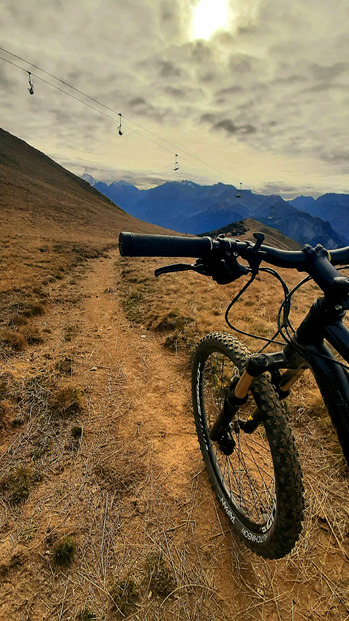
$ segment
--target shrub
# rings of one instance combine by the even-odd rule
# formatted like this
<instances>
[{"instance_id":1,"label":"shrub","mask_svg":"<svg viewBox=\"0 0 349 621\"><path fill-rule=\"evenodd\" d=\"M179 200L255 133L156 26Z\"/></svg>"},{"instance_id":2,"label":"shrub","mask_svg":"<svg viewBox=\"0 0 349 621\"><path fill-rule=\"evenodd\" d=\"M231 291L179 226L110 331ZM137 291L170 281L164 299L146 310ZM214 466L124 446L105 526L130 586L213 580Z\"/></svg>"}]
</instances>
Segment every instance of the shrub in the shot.
<instances>
[{"instance_id":1,"label":"shrub","mask_svg":"<svg viewBox=\"0 0 349 621\"><path fill-rule=\"evenodd\" d=\"M166 596L175 589L176 585L174 577L170 569L164 560L163 553L160 551L154 550L149 553L146 558L145 567L150 589L159 595Z\"/></svg>"},{"instance_id":2,"label":"shrub","mask_svg":"<svg viewBox=\"0 0 349 621\"><path fill-rule=\"evenodd\" d=\"M82 408L82 400L81 393L79 389L74 387L67 387L62 389L57 392L52 404L52 412L60 417L66 417L73 416L81 412Z\"/></svg>"},{"instance_id":3,"label":"shrub","mask_svg":"<svg viewBox=\"0 0 349 621\"><path fill-rule=\"evenodd\" d=\"M88 606L85 606L83 610L80 612L78 617L79 621L96 621L98 617L94 613L89 610Z\"/></svg>"},{"instance_id":4,"label":"shrub","mask_svg":"<svg viewBox=\"0 0 349 621\"><path fill-rule=\"evenodd\" d=\"M26 307L23 313L27 318L31 317L44 314L45 310L43 304L39 303L32 303L34 304L30 304L27 308Z\"/></svg>"},{"instance_id":5,"label":"shrub","mask_svg":"<svg viewBox=\"0 0 349 621\"><path fill-rule=\"evenodd\" d=\"M5 330L2 335L3 342L7 345L13 350L18 352L23 350L26 345L26 340L24 335L20 332L12 330Z\"/></svg>"},{"instance_id":6,"label":"shrub","mask_svg":"<svg viewBox=\"0 0 349 621\"><path fill-rule=\"evenodd\" d=\"M7 497L12 504L18 504L25 501L29 496L30 490L34 480L34 474L32 470L28 465L20 464L15 467L9 468L11 469L0 478L0 489Z\"/></svg>"},{"instance_id":7,"label":"shrub","mask_svg":"<svg viewBox=\"0 0 349 621\"><path fill-rule=\"evenodd\" d=\"M75 439L77 439L81 438L82 434L82 427L80 426L73 426L71 430L72 437Z\"/></svg>"},{"instance_id":8,"label":"shrub","mask_svg":"<svg viewBox=\"0 0 349 621\"><path fill-rule=\"evenodd\" d=\"M15 313L10 319L8 323L9 326L17 326L26 325L27 321L25 317L22 313Z\"/></svg>"},{"instance_id":9,"label":"shrub","mask_svg":"<svg viewBox=\"0 0 349 621\"><path fill-rule=\"evenodd\" d=\"M56 367L57 371L62 374L71 375L72 371L72 360L69 356L57 362Z\"/></svg>"},{"instance_id":10,"label":"shrub","mask_svg":"<svg viewBox=\"0 0 349 621\"><path fill-rule=\"evenodd\" d=\"M110 590L110 595L114 603L115 609L120 611L122 615L125 615L131 613L134 606L139 597L139 591L138 587L136 583L133 579L123 579L115 582Z\"/></svg>"},{"instance_id":11,"label":"shrub","mask_svg":"<svg viewBox=\"0 0 349 621\"><path fill-rule=\"evenodd\" d=\"M62 540L56 544L53 550L53 563L58 566L62 566L66 567L72 564L74 558L75 552L75 544L70 536L65 536Z\"/></svg>"},{"instance_id":12,"label":"shrub","mask_svg":"<svg viewBox=\"0 0 349 621\"><path fill-rule=\"evenodd\" d=\"M38 329L37 328L27 327L24 333L27 343L32 345L39 344L43 342L43 339Z\"/></svg>"}]
</instances>

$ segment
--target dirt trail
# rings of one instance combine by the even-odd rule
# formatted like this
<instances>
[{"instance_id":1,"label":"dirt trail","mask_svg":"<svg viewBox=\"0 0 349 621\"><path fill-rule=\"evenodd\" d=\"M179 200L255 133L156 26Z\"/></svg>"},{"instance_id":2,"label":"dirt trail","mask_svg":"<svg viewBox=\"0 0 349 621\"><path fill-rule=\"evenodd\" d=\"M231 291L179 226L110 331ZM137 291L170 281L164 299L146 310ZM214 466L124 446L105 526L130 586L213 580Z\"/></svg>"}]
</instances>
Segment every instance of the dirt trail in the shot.
<instances>
[{"instance_id":1,"label":"dirt trail","mask_svg":"<svg viewBox=\"0 0 349 621\"><path fill-rule=\"evenodd\" d=\"M239 596L231 571L231 539L223 516L218 515L210 486L203 468L191 408L190 370L186 359L164 350L159 337L154 333L129 322L124 314L118 293L119 272L115 265L116 253L111 253L111 257L93 262L91 271L82 282L82 303L70 315L70 321L81 323L74 347L80 349L80 358L75 371L90 398L91 423L86 431L90 444L96 443L96 438L103 430L105 443L100 461L104 478L121 466L127 484L127 476L146 481L130 491L129 501L136 511L126 525L125 535L131 548L139 546L138 555L145 546L139 541L146 534L150 544L166 550L167 559L174 565L177 582L182 572L182 583L194 583L204 592L193 596L198 601L211 598L217 588L218 600L223 597L219 607L222 618L235 618ZM203 602L194 616L197 603L191 604L193 612L187 611L187 618L209 619L216 605ZM129 456L137 472L130 472ZM234 551L238 555L239 543ZM112 475L110 491L114 482Z\"/></svg>"},{"instance_id":2,"label":"dirt trail","mask_svg":"<svg viewBox=\"0 0 349 621\"><path fill-rule=\"evenodd\" d=\"M117 254L95 262L83 285L84 301L81 314L84 354L80 367L84 369L89 389L93 395L95 413L103 427L106 410L106 391L113 391L112 383L117 377L122 394L122 407L109 409L109 442L116 433L116 443L143 469L147 463L146 486L150 481L156 493L148 496L141 484L129 497L136 510L133 523L129 522L127 536L132 545L140 546L139 533L147 533L149 541L166 550L173 566L175 556L181 560L176 575L178 585L193 582L200 584L204 593L195 592L184 606L184 618L205 620L217 617L223 619L300 619L309 614L318 595L293 580L292 554L288 559L275 562L267 562L256 557L230 535L227 521L217 509L213 494L207 479L197 441L192 415L190 387L190 371L187 360L164 349L159 336L126 319L118 295L119 272L114 263ZM210 589L217 591L216 608L210 600ZM321 615L325 619L328 613L323 605ZM197 611L194 601L203 600ZM148 618L157 618L153 610ZM158 532L166 533L164 537L158 538ZM168 611L163 618L173 618ZM89 370L96 365L97 371Z\"/></svg>"},{"instance_id":3,"label":"dirt trail","mask_svg":"<svg viewBox=\"0 0 349 621\"><path fill-rule=\"evenodd\" d=\"M88 276L82 287L86 298L80 321L84 322L81 331L84 335L85 358L82 366L90 377L89 387L93 392L95 401L103 404L103 397L108 389L108 382L111 374L117 377L122 376L124 388L130 402L130 406L126 416L125 424L121 423L120 433L126 438L131 438L136 434L141 444L146 441L153 459L157 461L167 485L180 496L187 482L188 472L192 470L193 452L197 460L200 458L190 408L190 374L183 360L164 350L155 334L133 325L125 318L118 296L116 271L110 259L102 259L96 263L94 270ZM116 424L112 415L110 421L111 426ZM97 367L96 371L90 371L92 367ZM99 412L103 418L102 407Z\"/></svg>"}]
</instances>

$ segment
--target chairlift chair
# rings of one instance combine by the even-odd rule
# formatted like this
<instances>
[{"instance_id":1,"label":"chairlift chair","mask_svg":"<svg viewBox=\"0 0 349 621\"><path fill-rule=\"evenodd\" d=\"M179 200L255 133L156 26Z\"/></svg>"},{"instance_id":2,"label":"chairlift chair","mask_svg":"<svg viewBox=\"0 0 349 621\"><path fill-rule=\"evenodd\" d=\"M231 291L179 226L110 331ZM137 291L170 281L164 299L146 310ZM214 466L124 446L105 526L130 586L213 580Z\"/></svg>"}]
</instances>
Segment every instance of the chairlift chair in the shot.
<instances>
[{"instance_id":1,"label":"chairlift chair","mask_svg":"<svg viewBox=\"0 0 349 621\"><path fill-rule=\"evenodd\" d=\"M123 134L121 124L121 119L122 115L123 114L119 113L120 119L120 121L118 129L118 133L121 137Z\"/></svg>"},{"instance_id":2,"label":"chairlift chair","mask_svg":"<svg viewBox=\"0 0 349 621\"><path fill-rule=\"evenodd\" d=\"M31 96L32 95L34 94L34 88L33 84L31 80L31 72L28 71L29 81L29 85L28 92L29 92Z\"/></svg>"}]
</instances>

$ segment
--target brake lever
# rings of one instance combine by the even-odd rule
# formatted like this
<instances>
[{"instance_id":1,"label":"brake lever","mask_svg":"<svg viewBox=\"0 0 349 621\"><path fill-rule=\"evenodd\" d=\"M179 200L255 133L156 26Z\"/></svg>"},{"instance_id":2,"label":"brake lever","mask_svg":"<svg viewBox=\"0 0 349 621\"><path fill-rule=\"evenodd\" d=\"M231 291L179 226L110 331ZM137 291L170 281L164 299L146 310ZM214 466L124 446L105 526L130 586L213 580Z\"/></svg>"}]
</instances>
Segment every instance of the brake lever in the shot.
<instances>
[{"instance_id":1,"label":"brake lever","mask_svg":"<svg viewBox=\"0 0 349 621\"><path fill-rule=\"evenodd\" d=\"M171 273L183 271L194 271L200 274L211 277L219 284L228 284L233 281L238 279L240 276L245 275L251 271L250 268L247 267L238 263L235 257L232 257L232 264L230 267L226 261L222 259L217 262L202 262L199 258L195 264L174 264L158 268L154 272L156 277L166 273ZM229 269L233 266L233 270Z\"/></svg>"},{"instance_id":2,"label":"brake lever","mask_svg":"<svg viewBox=\"0 0 349 621\"><path fill-rule=\"evenodd\" d=\"M219 285L226 285L238 279L243 275L250 273L250 268L239 263L234 255L227 260L223 259L209 263L197 263L194 267L197 272L204 275L212 277Z\"/></svg>"},{"instance_id":3,"label":"brake lever","mask_svg":"<svg viewBox=\"0 0 349 621\"><path fill-rule=\"evenodd\" d=\"M172 264L174 265L163 266L165 267L157 268L154 272L155 276L157 277L163 274L167 273L183 271L195 270L195 266L190 264Z\"/></svg>"}]
</instances>

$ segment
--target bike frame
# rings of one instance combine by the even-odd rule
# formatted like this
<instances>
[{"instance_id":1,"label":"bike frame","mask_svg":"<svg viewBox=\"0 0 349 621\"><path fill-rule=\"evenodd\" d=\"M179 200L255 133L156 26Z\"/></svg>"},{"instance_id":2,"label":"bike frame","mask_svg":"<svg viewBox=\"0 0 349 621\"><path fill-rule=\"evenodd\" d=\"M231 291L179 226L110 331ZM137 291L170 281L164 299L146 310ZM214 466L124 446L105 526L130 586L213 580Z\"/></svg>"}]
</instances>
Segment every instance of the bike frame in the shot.
<instances>
[{"instance_id":1,"label":"bike frame","mask_svg":"<svg viewBox=\"0 0 349 621\"><path fill-rule=\"evenodd\" d=\"M346 460L349 467L349 374L338 362L324 342L326 340L349 364L349 332L342 321L349 306L349 280L340 276L340 274L330 262L328 253L321 248L314 249L309 247L305 249L308 263L307 270L326 295L315 301L294 335L281 352L267 354L263 353L252 355L238 382L232 383L228 391L227 400L228 406L223 409L210 432L211 439L218 437L221 429L226 428L233 418L239 406L247 396L248 391L254 378L265 372L271 372L272 381L281 399L286 397L291 387L307 367L311 368L331 418ZM281 369L286 369L283 375L279 374Z\"/></svg>"},{"instance_id":2,"label":"bike frame","mask_svg":"<svg viewBox=\"0 0 349 621\"><path fill-rule=\"evenodd\" d=\"M325 298L319 298L313 305L296 332L291 342L286 345L282 351L268 354L258 354L252 355L243 374L234 388L234 394L230 398L230 402L233 406L234 397L238 400L244 399L254 378L264 372L270 372L277 391L282 399L287 396L290 388L307 367L311 368L329 413L343 451L346 460L349 466L349 377L347 372L338 362L324 342L325 338L345 360L349 363L349 331L341 321L345 313L341 305L328 304ZM283 375L279 373L281 369L287 369Z\"/></svg>"}]
</instances>

